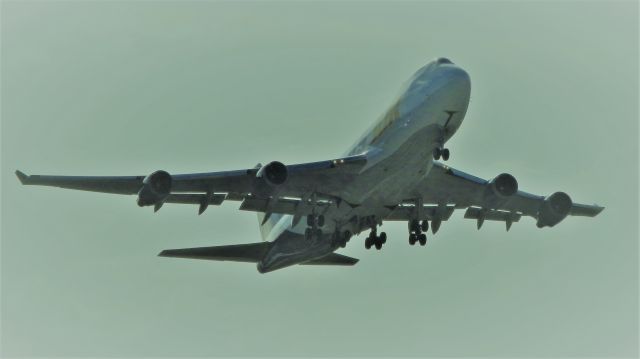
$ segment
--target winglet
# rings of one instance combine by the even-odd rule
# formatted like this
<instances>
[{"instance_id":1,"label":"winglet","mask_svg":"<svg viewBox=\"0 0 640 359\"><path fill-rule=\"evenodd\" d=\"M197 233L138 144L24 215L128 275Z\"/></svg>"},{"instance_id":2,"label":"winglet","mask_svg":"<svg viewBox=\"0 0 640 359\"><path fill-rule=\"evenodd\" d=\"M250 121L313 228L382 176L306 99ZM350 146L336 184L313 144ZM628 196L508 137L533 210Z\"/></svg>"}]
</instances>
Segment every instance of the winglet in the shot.
<instances>
[{"instance_id":1,"label":"winglet","mask_svg":"<svg viewBox=\"0 0 640 359\"><path fill-rule=\"evenodd\" d=\"M29 176L22 172L18 170L16 170L15 173L18 178L23 185L28 184Z\"/></svg>"}]
</instances>

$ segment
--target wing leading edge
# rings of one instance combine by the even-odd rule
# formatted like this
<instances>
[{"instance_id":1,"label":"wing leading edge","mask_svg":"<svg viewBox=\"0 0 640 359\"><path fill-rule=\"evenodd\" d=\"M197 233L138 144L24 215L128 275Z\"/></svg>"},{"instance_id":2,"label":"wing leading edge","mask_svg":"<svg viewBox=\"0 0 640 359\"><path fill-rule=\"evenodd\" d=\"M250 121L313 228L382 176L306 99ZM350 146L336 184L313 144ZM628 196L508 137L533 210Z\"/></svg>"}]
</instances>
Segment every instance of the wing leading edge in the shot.
<instances>
[{"instance_id":1,"label":"wing leading edge","mask_svg":"<svg viewBox=\"0 0 640 359\"><path fill-rule=\"evenodd\" d=\"M486 180L455 169L435 161L434 165L427 178L417 191L423 194L423 203L431 203L448 204L460 209L466 208L465 218L477 219L479 229L484 220L506 221L508 230L512 223L518 221L522 215L533 217L537 222L538 227L553 226L561 221L567 216L584 216L593 217L599 214L604 208L603 206L574 203L565 192L557 192L547 196L536 195L519 190L517 182L513 176L506 174L502 174L491 180Z\"/></svg>"},{"instance_id":2,"label":"wing leading edge","mask_svg":"<svg viewBox=\"0 0 640 359\"><path fill-rule=\"evenodd\" d=\"M164 171L157 171L147 176L75 176L29 175L17 170L16 175L23 185L50 186L78 190L127 195L138 195L138 204L142 206L153 205L158 209L165 203L200 204L200 214L209 204L218 205L227 200L243 201L242 209L254 211L266 211L280 213L301 213L299 206L312 192L320 199L324 199L326 204L338 197L343 183L353 178L366 164L366 155L357 155L338 159L285 166L278 162L243 170L171 175ZM279 181L277 186L273 186L273 181ZM274 197L278 197L276 201L268 201Z\"/></svg>"}]
</instances>

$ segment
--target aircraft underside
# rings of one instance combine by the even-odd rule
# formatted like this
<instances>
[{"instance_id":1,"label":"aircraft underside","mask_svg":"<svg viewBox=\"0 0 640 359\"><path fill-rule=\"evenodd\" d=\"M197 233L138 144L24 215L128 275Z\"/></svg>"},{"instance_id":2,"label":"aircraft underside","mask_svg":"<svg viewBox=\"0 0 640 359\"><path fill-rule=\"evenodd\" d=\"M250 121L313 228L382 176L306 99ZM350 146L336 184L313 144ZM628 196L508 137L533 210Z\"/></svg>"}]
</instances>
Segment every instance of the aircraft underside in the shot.
<instances>
[{"instance_id":1,"label":"aircraft underside","mask_svg":"<svg viewBox=\"0 0 640 359\"><path fill-rule=\"evenodd\" d=\"M228 171L173 175L161 170L146 176L56 176L28 175L16 170L19 180L25 185L39 185L117 194L136 195L138 206L152 206L156 212L165 204L179 203L196 205L200 215L211 205L216 206L228 201L240 201L240 210L258 212L263 241L257 243L164 250L159 256L255 263L259 272L264 273L297 264L312 265L354 265L358 260L333 252L346 246L353 236L367 231L364 247L381 249L390 238L378 228L386 221L402 221L407 223L409 245L426 245L428 230L435 234L456 209L465 209L465 218L475 220L479 230L486 220L504 222L507 230L524 215L534 218L538 227L553 227L568 216L597 216L604 207L574 203L565 192L556 192L548 196L536 195L522 191L513 175L502 173L488 181L450 167L441 162L449 160L453 153L444 145L459 129L467 110L470 94L470 81L467 73L447 59L439 58L416 72L403 93L384 116L351 147L343 157L325 161L288 165L275 161L248 169Z\"/></svg>"}]
</instances>

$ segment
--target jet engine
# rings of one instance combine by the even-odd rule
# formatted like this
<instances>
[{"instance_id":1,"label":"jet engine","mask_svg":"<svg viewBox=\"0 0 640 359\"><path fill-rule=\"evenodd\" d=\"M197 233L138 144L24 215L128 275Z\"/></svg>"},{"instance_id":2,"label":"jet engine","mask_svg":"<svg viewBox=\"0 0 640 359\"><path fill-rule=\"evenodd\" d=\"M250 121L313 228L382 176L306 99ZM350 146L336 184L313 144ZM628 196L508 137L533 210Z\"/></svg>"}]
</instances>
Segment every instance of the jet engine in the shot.
<instances>
[{"instance_id":1,"label":"jet engine","mask_svg":"<svg viewBox=\"0 0 640 359\"><path fill-rule=\"evenodd\" d=\"M167 198L171 191L172 183L172 176L167 172L162 170L158 170L147 176L143 181L143 185L138 194L137 204L140 206L161 205L163 201Z\"/></svg>"},{"instance_id":2,"label":"jet engine","mask_svg":"<svg viewBox=\"0 0 640 359\"><path fill-rule=\"evenodd\" d=\"M518 190L518 184L515 178L511 175L506 173L502 173L493 179L489 183L489 187L491 188L491 192L496 196L500 198L504 198L509 197L515 194Z\"/></svg>"},{"instance_id":3,"label":"jet engine","mask_svg":"<svg viewBox=\"0 0 640 359\"><path fill-rule=\"evenodd\" d=\"M536 224L539 229L546 226L552 227L564 219L569 213L573 204L571 199L565 192L556 192L546 198L538 212L537 222Z\"/></svg>"},{"instance_id":4,"label":"jet engine","mask_svg":"<svg viewBox=\"0 0 640 359\"><path fill-rule=\"evenodd\" d=\"M286 166L280 162L276 161L273 161L262 167L257 171L256 177L261 179L271 186L278 186L283 184L287 181L288 175L288 171Z\"/></svg>"}]
</instances>

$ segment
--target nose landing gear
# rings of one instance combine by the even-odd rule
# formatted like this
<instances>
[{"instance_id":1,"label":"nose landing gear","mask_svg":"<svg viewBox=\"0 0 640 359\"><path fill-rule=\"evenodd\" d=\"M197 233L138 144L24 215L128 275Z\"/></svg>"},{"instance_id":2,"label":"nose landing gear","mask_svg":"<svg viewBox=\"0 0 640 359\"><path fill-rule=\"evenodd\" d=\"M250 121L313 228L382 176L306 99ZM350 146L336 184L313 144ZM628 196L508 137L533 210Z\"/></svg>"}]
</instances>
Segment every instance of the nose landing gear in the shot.
<instances>
[{"instance_id":1,"label":"nose landing gear","mask_svg":"<svg viewBox=\"0 0 640 359\"><path fill-rule=\"evenodd\" d=\"M435 147L433 151L433 157L435 160L439 160L441 158L445 161L447 161L448 160L450 156L450 152L448 148Z\"/></svg>"}]
</instances>

